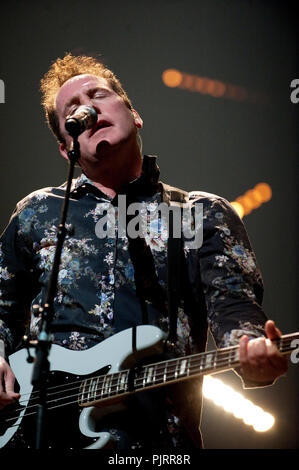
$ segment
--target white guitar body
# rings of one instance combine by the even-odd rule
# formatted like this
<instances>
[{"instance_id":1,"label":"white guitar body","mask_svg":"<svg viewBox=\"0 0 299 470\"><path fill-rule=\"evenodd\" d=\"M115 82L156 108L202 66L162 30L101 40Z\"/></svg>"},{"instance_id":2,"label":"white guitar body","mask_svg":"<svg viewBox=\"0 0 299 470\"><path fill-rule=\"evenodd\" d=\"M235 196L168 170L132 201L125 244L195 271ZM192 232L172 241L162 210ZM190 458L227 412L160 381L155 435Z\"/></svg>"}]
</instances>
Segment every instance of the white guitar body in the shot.
<instances>
[{"instance_id":1,"label":"white guitar body","mask_svg":"<svg viewBox=\"0 0 299 470\"><path fill-rule=\"evenodd\" d=\"M50 371L61 371L78 376L84 379L84 375L88 375L110 364L109 374L118 372L125 368L133 367L136 362L152 355L162 353L165 335L159 328L148 325L142 325L135 329L125 330L109 338L92 348L81 351L74 351L52 344L49 355ZM9 356L9 360L12 369L20 386L21 401L24 408L21 412L18 419L0 438L0 448L5 446L12 438L19 426L26 411L32 389L31 379L34 365L27 362L27 352L25 348ZM85 448L96 449L108 447L112 444L113 437L108 432L95 432L96 423L105 415L121 408L123 404L119 403L115 405L108 405L100 408L92 406L82 409L79 420L79 427L82 434L93 439L93 443ZM34 349L30 347L30 352L34 356ZM136 331L136 337L132 333Z\"/></svg>"}]
</instances>

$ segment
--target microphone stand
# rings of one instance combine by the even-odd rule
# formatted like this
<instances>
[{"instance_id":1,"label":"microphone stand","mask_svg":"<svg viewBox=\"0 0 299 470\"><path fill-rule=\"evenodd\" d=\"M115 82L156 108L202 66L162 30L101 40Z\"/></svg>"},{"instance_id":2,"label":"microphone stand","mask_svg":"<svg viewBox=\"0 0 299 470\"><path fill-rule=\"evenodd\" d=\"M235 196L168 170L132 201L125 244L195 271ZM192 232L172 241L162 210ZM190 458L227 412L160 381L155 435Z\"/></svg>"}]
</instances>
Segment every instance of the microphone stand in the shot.
<instances>
[{"instance_id":1,"label":"microphone stand","mask_svg":"<svg viewBox=\"0 0 299 470\"><path fill-rule=\"evenodd\" d=\"M57 242L53 264L48 286L45 303L43 307L38 307L38 311L42 319L40 331L36 346L36 355L32 378L32 386L38 386L39 392L39 400L37 416L36 449L42 449L46 447L45 432L45 423L47 404L47 380L50 368L48 357L51 345L51 325L54 314L54 299L56 292L62 250L64 241L68 231L66 227L66 219L68 210L71 186L76 162L80 157L80 146L78 140L78 133L73 135L73 145L68 153L69 163L69 167L66 190L57 233Z\"/></svg>"}]
</instances>

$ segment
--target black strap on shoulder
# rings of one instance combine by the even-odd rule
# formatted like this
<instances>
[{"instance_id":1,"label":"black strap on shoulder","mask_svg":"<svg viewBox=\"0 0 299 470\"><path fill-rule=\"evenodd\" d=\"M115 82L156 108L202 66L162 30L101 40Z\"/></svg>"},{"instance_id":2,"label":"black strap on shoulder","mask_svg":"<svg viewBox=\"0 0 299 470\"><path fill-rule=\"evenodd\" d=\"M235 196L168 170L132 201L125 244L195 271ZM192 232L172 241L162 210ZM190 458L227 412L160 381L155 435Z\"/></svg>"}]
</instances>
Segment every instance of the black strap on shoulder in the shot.
<instances>
[{"instance_id":1,"label":"black strap on shoulder","mask_svg":"<svg viewBox=\"0 0 299 470\"><path fill-rule=\"evenodd\" d=\"M182 247L182 237L178 238L174 238L174 230L173 221L174 223L173 211L169 210L169 223L168 246L167 252L168 262L168 290L167 294L168 300L169 326L168 342L171 344L175 344L177 337L177 320L180 297L180 288L181 284L180 280Z\"/></svg>"},{"instance_id":2,"label":"black strap on shoulder","mask_svg":"<svg viewBox=\"0 0 299 470\"><path fill-rule=\"evenodd\" d=\"M174 220L178 221L178 217L174 218L174 210L178 210L182 203L186 203L189 199L188 193L182 190L161 183L161 189L163 201L169 205L168 247L167 252L168 276L167 298L165 299L163 290L157 278L154 262L150 247L146 244L145 240L140 238L132 239L128 235L130 256L134 267L135 277L136 293L140 300L142 315L142 324L148 324L147 301L153 302L156 308L161 311L165 310L166 304L168 308L169 324L169 328L168 343L173 344L176 342L177 334L177 325L178 309L182 292L181 288L183 284L182 280L183 262L183 241L182 232L175 231ZM182 226L182 211L180 211L180 230Z\"/></svg>"},{"instance_id":3,"label":"black strap on shoulder","mask_svg":"<svg viewBox=\"0 0 299 470\"><path fill-rule=\"evenodd\" d=\"M168 343L171 347L175 344L177 337L177 326L178 310L182 294L183 278L182 280L183 264L183 244L182 221L182 211L180 211L179 221L180 223L180 232L178 233L174 226L174 215L173 209L178 209L181 204L188 202L189 196L187 192L174 187L163 184L163 200L168 203L170 208L169 213L168 251L167 255L168 259L168 300L169 328ZM175 219L178 223L178 218Z\"/></svg>"}]
</instances>

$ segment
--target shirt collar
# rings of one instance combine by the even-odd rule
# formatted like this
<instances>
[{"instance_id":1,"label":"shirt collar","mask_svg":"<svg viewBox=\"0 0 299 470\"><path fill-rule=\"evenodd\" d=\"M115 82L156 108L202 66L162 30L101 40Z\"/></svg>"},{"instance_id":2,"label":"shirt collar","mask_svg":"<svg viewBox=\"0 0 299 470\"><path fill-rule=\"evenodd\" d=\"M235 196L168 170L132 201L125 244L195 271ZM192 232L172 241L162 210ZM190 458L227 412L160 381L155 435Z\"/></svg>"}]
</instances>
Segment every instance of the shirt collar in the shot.
<instances>
[{"instance_id":1,"label":"shirt collar","mask_svg":"<svg viewBox=\"0 0 299 470\"><path fill-rule=\"evenodd\" d=\"M160 170L156 161L158 156L152 155L144 155L143 158L141 175L138 178L127 184L118 192L121 194L126 194L128 193L138 195L136 194L150 195L154 194L160 190L159 180ZM82 172L77 178L73 179L71 187L71 195L79 197L85 195L89 189L101 194L105 199L111 199L106 194L102 193L86 175Z\"/></svg>"}]
</instances>

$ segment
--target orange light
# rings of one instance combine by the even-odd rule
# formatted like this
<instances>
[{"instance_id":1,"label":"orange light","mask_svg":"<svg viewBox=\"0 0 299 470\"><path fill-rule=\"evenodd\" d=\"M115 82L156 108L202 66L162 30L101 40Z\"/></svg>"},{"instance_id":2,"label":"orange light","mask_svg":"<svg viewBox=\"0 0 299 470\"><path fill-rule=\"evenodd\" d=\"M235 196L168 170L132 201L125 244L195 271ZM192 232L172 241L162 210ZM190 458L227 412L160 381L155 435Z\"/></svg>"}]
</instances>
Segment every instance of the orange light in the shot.
<instances>
[{"instance_id":1,"label":"orange light","mask_svg":"<svg viewBox=\"0 0 299 470\"><path fill-rule=\"evenodd\" d=\"M183 79L183 74L179 71L175 69L167 69L169 70L165 70L162 75L162 79L165 85L172 88L177 87L182 83Z\"/></svg>"},{"instance_id":2,"label":"orange light","mask_svg":"<svg viewBox=\"0 0 299 470\"><path fill-rule=\"evenodd\" d=\"M238 201L235 201L231 202L231 204L234 208L238 214L241 219L243 218L244 214L244 209L241 203L237 202Z\"/></svg>"},{"instance_id":3,"label":"orange light","mask_svg":"<svg viewBox=\"0 0 299 470\"><path fill-rule=\"evenodd\" d=\"M206 89L206 84L207 80L203 77L197 77L194 84L195 90L196 91L203 93L204 93L205 87Z\"/></svg>"},{"instance_id":4,"label":"orange light","mask_svg":"<svg viewBox=\"0 0 299 470\"><path fill-rule=\"evenodd\" d=\"M183 72L176 69L167 69L162 74L162 79L164 84L169 87L174 88L176 87L193 92L197 92L217 98L221 97L242 102L247 100L253 103L258 103L267 104L268 100L268 97L261 94L250 91L244 87L227 83L209 78Z\"/></svg>"},{"instance_id":5,"label":"orange light","mask_svg":"<svg viewBox=\"0 0 299 470\"><path fill-rule=\"evenodd\" d=\"M249 198L245 197L245 195L242 196L237 198L236 201L240 204L241 204L244 210L244 215L248 215L252 210L252 208L251 203Z\"/></svg>"},{"instance_id":6,"label":"orange light","mask_svg":"<svg viewBox=\"0 0 299 470\"><path fill-rule=\"evenodd\" d=\"M208 79L207 82L207 93L213 96L214 96L215 84L214 80Z\"/></svg>"},{"instance_id":7,"label":"orange light","mask_svg":"<svg viewBox=\"0 0 299 470\"><path fill-rule=\"evenodd\" d=\"M272 191L270 187L267 183L259 183L252 189L248 190L245 194L238 197L235 201L231 202L231 204L235 209L241 219L245 215L247 215L252 212L252 210L256 209L261 206L265 202L270 200L272 196Z\"/></svg>"},{"instance_id":8,"label":"orange light","mask_svg":"<svg viewBox=\"0 0 299 470\"><path fill-rule=\"evenodd\" d=\"M260 183L256 185L254 189L256 193L258 193L264 203L270 200L272 196L272 191L270 186L266 183Z\"/></svg>"},{"instance_id":9,"label":"orange light","mask_svg":"<svg viewBox=\"0 0 299 470\"><path fill-rule=\"evenodd\" d=\"M215 82L214 80L214 84L213 91L210 93L215 97L219 97L224 95L225 93L226 88L225 84L221 82L216 80Z\"/></svg>"},{"instance_id":10,"label":"orange light","mask_svg":"<svg viewBox=\"0 0 299 470\"><path fill-rule=\"evenodd\" d=\"M182 76L182 80L179 86L181 88L187 89L191 91L194 91L194 76L193 76L189 74L183 74Z\"/></svg>"},{"instance_id":11,"label":"orange light","mask_svg":"<svg viewBox=\"0 0 299 470\"><path fill-rule=\"evenodd\" d=\"M257 208L261 205L263 201L262 200L259 196L259 193L257 192L253 189L251 189L246 192L244 196L248 199L249 203L250 204L252 209L256 209Z\"/></svg>"}]
</instances>

